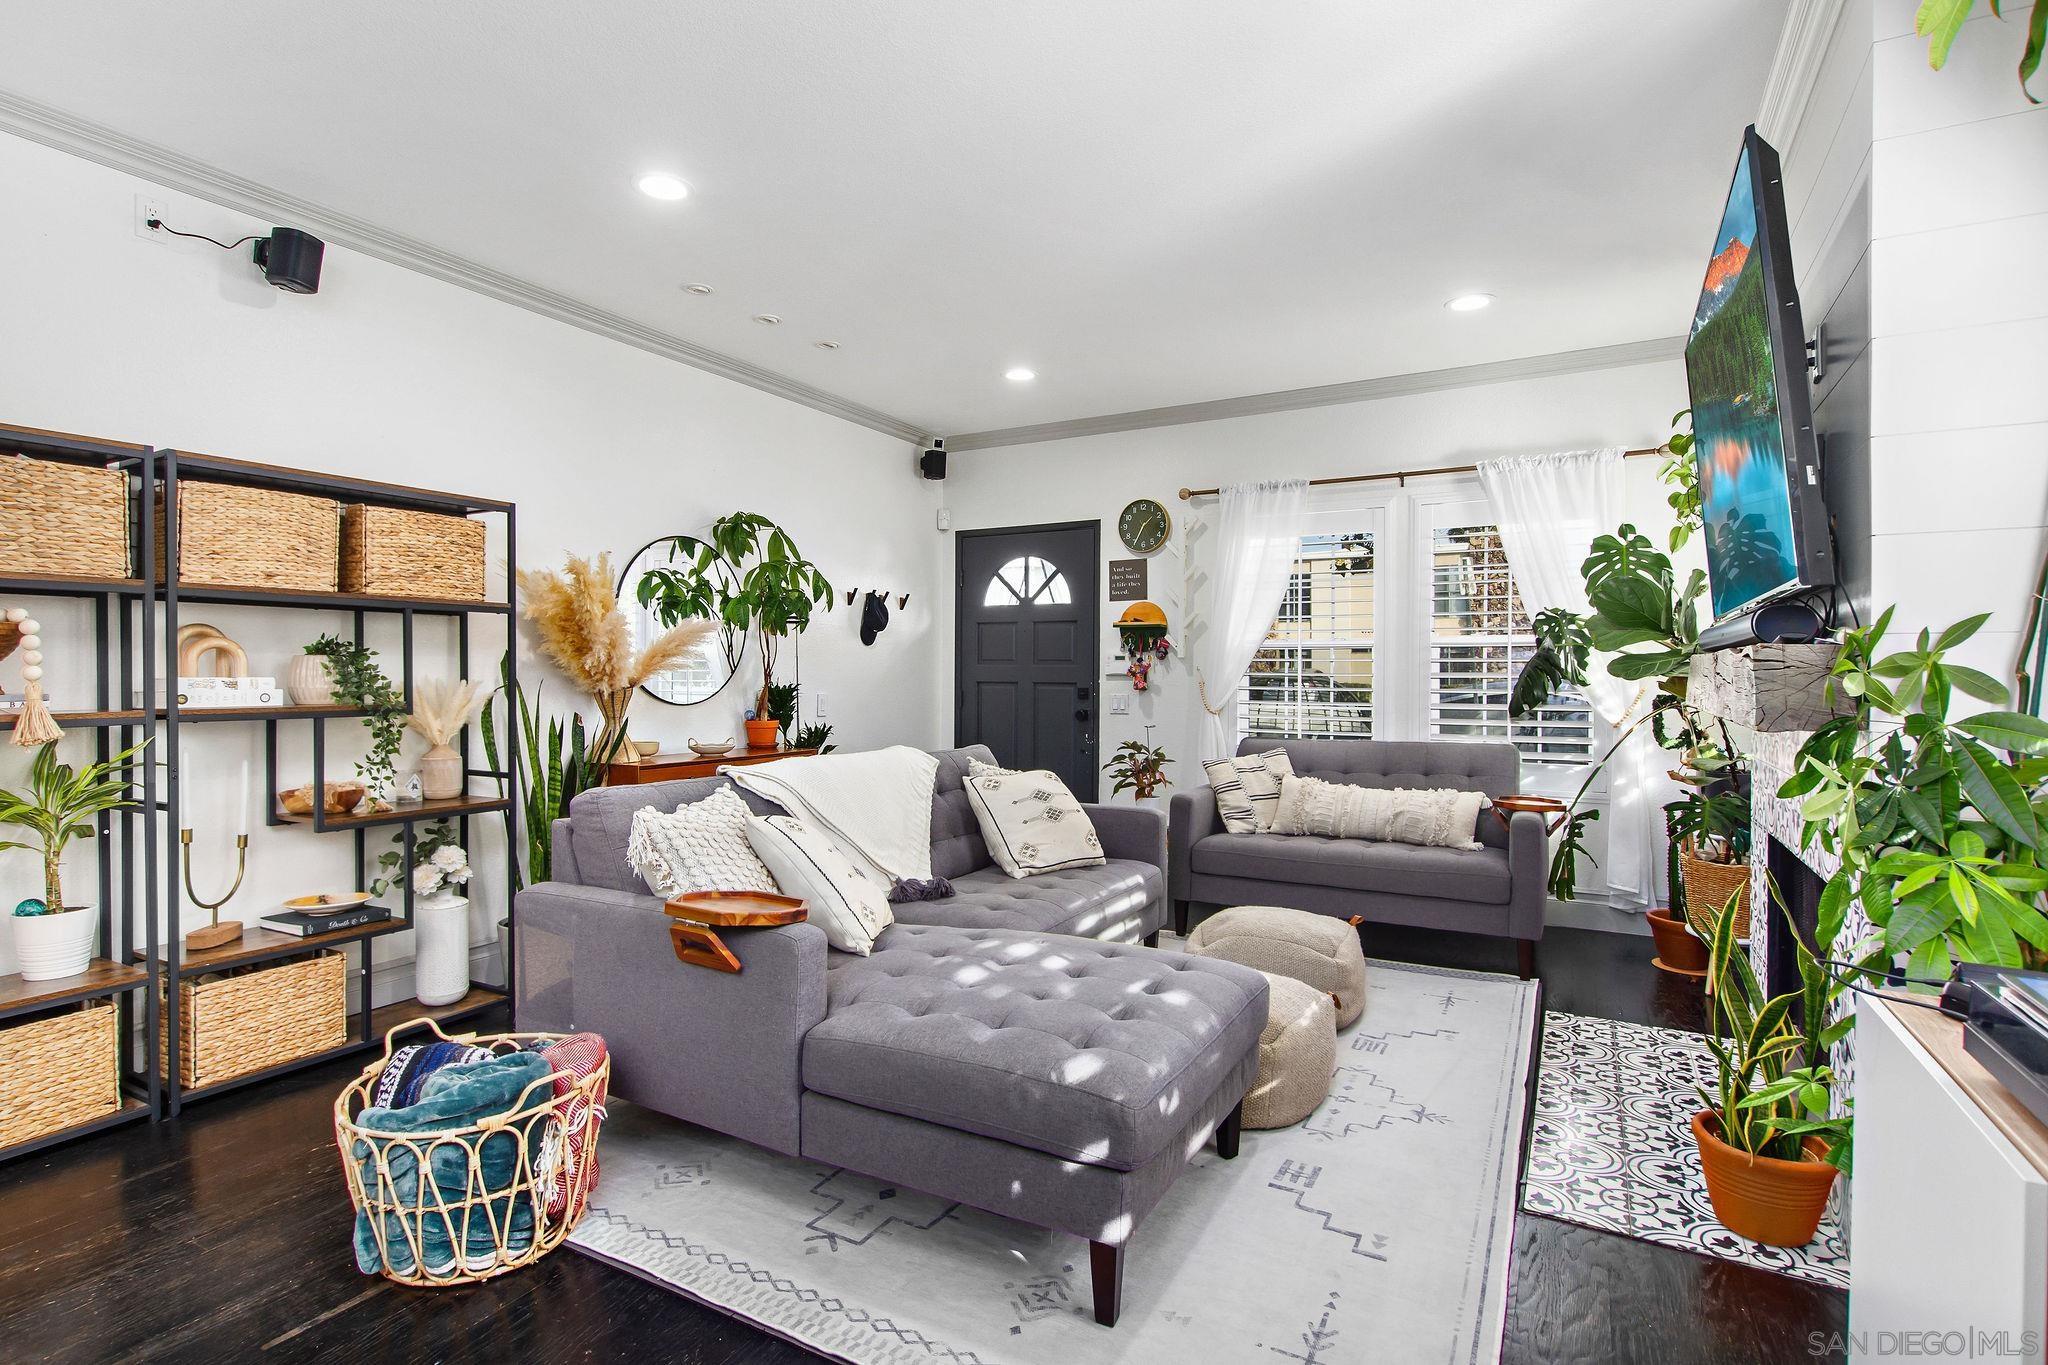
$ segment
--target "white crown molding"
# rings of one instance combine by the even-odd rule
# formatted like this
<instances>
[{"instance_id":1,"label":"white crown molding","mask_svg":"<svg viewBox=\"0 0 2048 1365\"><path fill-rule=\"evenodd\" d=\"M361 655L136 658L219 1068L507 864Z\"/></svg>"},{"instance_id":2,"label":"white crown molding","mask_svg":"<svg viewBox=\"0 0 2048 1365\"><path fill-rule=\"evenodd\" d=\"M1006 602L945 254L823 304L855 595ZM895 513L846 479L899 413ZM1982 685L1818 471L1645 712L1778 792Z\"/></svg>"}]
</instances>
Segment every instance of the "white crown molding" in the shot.
<instances>
[{"instance_id":1,"label":"white crown molding","mask_svg":"<svg viewBox=\"0 0 2048 1365\"><path fill-rule=\"evenodd\" d=\"M1789 148L1806 113L1829 44L1847 0L1791 0L1766 82L1756 122L1760 134L1783 152Z\"/></svg>"},{"instance_id":2,"label":"white crown molding","mask_svg":"<svg viewBox=\"0 0 2048 1365\"><path fill-rule=\"evenodd\" d=\"M1682 354L1685 338L1677 336L1385 377L956 435L948 439L948 449L960 452L1377 400L1429 392L1667 361Z\"/></svg>"},{"instance_id":3,"label":"white crown molding","mask_svg":"<svg viewBox=\"0 0 2048 1365\"><path fill-rule=\"evenodd\" d=\"M29 99L0 91L0 129L238 212L307 229L332 244L405 268L907 441L922 443L928 429L582 302L336 210L253 182L230 172Z\"/></svg>"}]
</instances>

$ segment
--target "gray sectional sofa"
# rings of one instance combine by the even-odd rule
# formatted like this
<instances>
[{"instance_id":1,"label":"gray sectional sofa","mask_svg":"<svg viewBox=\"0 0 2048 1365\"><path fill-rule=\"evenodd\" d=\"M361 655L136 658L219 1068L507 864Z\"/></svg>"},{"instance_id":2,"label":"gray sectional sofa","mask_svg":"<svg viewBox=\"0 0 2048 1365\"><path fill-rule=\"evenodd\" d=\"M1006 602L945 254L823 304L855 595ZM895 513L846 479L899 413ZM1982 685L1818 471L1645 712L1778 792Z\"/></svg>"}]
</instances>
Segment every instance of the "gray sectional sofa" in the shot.
<instances>
[{"instance_id":1,"label":"gray sectional sofa","mask_svg":"<svg viewBox=\"0 0 2048 1365\"><path fill-rule=\"evenodd\" d=\"M1241 1103L1254 1078L1268 1000L1264 977L1239 965L1148 948L1165 919L1165 826L1157 813L1132 807L1086 807L1109 860L1100 867L1013 881L992 864L962 786L969 757L992 758L982 747L942 752L932 815L933 868L957 887L953 899L903 904L868 958L832 951L813 924L722 932L743 970L730 975L676 961L665 912L625 859L633 811L699 800L727 782L723 777L584 792L554 829L554 879L520 892L516 908L516 1027L525 1030L593 1030L608 1040L614 1093L627 1100L786 1153L847 1168L1089 1240L1097 1321L1115 1324L1127 1238L1213 1131L1221 1156L1235 1156Z\"/></svg>"},{"instance_id":2,"label":"gray sectional sofa","mask_svg":"<svg viewBox=\"0 0 2048 1365\"><path fill-rule=\"evenodd\" d=\"M1520 975L1533 975L1535 948L1543 934L1549 846L1543 817L1518 811L1504 825L1493 812L1482 812L1476 829L1481 849L1464 850L1356 840L1224 831L1213 792L1205 787L1176 793L1170 805L1169 884L1179 931L1214 908L1248 904L1275 905L1369 921L1508 937L1516 943ZM1519 792L1519 753L1512 744L1450 741L1278 740L1253 737L1240 742L1239 755L1284 748L1297 775L1371 787L1452 788L1501 797Z\"/></svg>"}]
</instances>

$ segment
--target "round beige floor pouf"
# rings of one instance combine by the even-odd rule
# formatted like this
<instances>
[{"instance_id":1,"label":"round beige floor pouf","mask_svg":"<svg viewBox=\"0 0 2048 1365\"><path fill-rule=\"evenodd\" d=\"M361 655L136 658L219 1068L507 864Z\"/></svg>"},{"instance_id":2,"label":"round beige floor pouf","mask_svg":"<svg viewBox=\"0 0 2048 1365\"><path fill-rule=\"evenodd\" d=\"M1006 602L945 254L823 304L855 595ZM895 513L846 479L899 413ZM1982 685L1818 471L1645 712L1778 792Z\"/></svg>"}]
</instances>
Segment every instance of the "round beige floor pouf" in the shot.
<instances>
[{"instance_id":1,"label":"round beige floor pouf","mask_svg":"<svg viewBox=\"0 0 2048 1365\"><path fill-rule=\"evenodd\" d=\"M1364 1011L1366 963L1356 927L1344 919L1281 907L1245 906L1222 910L1199 923L1188 937L1188 951L1198 955L1216 957L1300 981L1337 998L1337 1028L1349 1027Z\"/></svg>"},{"instance_id":2,"label":"round beige floor pouf","mask_svg":"<svg viewBox=\"0 0 2048 1365\"><path fill-rule=\"evenodd\" d=\"M1242 1127L1254 1129L1273 1129L1294 1125L1312 1114L1328 1095L1336 1057L1336 1015L1331 996L1292 978L1265 972L1270 986L1269 1017L1259 1041L1259 1065L1256 1080L1243 1102Z\"/></svg>"}]
</instances>

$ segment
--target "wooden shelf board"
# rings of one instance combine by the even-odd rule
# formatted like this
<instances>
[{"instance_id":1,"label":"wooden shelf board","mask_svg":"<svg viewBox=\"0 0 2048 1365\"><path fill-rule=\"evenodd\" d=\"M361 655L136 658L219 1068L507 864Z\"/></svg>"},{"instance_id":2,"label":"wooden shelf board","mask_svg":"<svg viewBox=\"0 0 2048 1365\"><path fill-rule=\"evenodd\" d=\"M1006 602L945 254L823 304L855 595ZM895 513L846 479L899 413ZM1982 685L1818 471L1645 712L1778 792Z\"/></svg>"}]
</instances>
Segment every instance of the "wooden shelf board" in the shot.
<instances>
[{"instance_id":1,"label":"wooden shelf board","mask_svg":"<svg viewBox=\"0 0 2048 1365\"><path fill-rule=\"evenodd\" d=\"M180 971L187 975L221 970L313 950L339 946L410 928L404 919L395 918L310 936L290 935L248 924L241 938L218 948L192 952L179 948Z\"/></svg>"},{"instance_id":2,"label":"wooden shelf board","mask_svg":"<svg viewBox=\"0 0 2048 1365\"><path fill-rule=\"evenodd\" d=\"M509 806L508 798L500 796L472 796L401 805L390 811L367 814L328 815L325 820L325 830L355 829L371 826L450 818L502 811ZM285 823L310 826L315 818L310 815L295 815L280 810L277 817Z\"/></svg>"},{"instance_id":3,"label":"wooden shelf board","mask_svg":"<svg viewBox=\"0 0 2048 1365\"><path fill-rule=\"evenodd\" d=\"M285 705L272 707L180 707L178 712L180 723L197 723L221 721L287 719L356 719L368 714L362 709L338 705ZM164 708L157 708L154 715L164 719L169 712Z\"/></svg>"},{"instance_id":4,"label":"wooden shelf board","mask_svg":"<svg viewBox=\"0 0 2048 1365\"><path fill-rule=\"evenodd\" d=\"M133 1096L123 1095L119 1109L112 1112L7 1148L0 1148L0 1160L133 1121L146 1117L150 1106L145 1100Z\"/></svg>"},{"instance_id":5,"label":"wooden shelf board","mask_svg":"<svg viewBox=\"0 0 2048 1365\"><path fill-rule=\"evenodd\" d=\"M508 998L503 991L488 987L473 986L464 997L447 1005L427 1006L414 1001L401 1001L372 1010L372 1034L380 1042L391 1028L425 1017L444 1024L467 1018L506 1002Z\"/></svg>"},{"instance_id":6,"label":"wooden shelf board","mask_svg":"<svg viewBox=\"0 0 2048 1365\"><path fill-rule=\"evenodd\" d=\"M69 596L107 593L123 595L141 595L144 585L140 579L131 577L105 578L82 576L11 573L0 575L0 590L22 594Z\"/></svg>"},{"instance_id":7,"label":"wooden shelf board","mask_svg":"<svg viewBox=\"0 0 2048 1365\"><path fill-rule=\"evenodd\" d=\"M293 606L306 608L398 610L411 609L432 611L504 614L508 605L501 601L352 593L270 587L179 582L175 587L181 601L208 603ZM170 585L160 585L159 591L166 591Z\"/></svg>"},{"instance_id":8,"label":"wooden shelf board","mask_svg":"<svg viewBox=\"0 0 2048 1365\"><path fill-rule=\"evenodd\" d=\"M147 975L143 968L96 958L84 973L59 979L28 981L17 974L0 976L0 1015L17 1013L41 1007L112 994L143 984Z\"/></svg>"},{"instance_id":9,"label":"wooden shelf board","mask_svg":"<svg viewBox=\"0 0 2048 1365\"><path fill-rule=\"evenodd\" d=\"M51 713L60 726L75 728L92 728L139 724L144 720L144 712L132 709L99 711L55 711ZM0 712L0 730L12 729L18 722L19 711Z\"/></svg>"}]
</instances>

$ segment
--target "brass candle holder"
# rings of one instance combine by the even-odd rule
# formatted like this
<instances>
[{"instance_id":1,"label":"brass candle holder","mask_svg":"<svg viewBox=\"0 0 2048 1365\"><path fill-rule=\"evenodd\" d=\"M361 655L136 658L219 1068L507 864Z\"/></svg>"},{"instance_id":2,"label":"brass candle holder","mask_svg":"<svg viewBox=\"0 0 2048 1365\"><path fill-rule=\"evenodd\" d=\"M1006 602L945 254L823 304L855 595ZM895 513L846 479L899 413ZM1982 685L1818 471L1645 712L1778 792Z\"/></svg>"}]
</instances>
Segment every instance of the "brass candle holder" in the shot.
<instances>
[{"instance_id":1,"label":"brass candle holder","mask_svg":"<svg viewBox=\"0 0 2048 1365\"><path fill-rule=\"evenodd\" d=\"M192 903L211 912L210 926L187 933L183 940L186 951L194 952L217 948L241 938L245 928L241 920L221 922L219 912L237 893L246 872L249 838L245 832L236 837L238 854L236 875L233 882L224 895L212 902L201 898L194 888L192 873L192 849L194 829L184 828L180 830L181 857L186 895Z\"/></svg>"}]
</instances>

